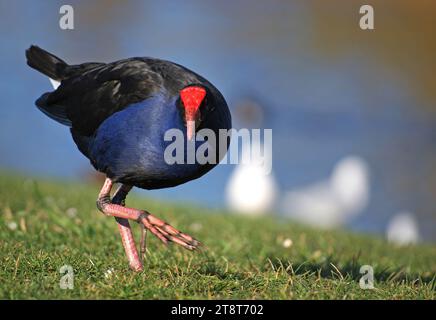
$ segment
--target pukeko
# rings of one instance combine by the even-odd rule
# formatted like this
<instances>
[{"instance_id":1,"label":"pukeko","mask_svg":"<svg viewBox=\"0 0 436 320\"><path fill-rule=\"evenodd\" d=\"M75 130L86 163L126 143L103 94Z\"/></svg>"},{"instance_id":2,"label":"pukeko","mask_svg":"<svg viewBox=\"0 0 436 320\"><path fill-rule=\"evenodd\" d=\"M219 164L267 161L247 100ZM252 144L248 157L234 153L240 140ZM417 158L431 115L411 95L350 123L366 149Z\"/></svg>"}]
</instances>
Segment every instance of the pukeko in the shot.
<instances>
[{"instance_id":1,"label":"pukeko","mask_svg":"<svg viewBox=\"0 0 436 320\"><path fill-rule=\"evenodd\" d=\"M194 141L195 149L205 142L217 146L206 139L200 142L193 138L200 129L211 129L218 140L220 129L230 130L231 126L231 117L226 101L220 92L206 79L178 64L163 60L145 57L138 57L107 63L86 63L75 65L70 65L52 54L36 46L31 46L26 52L27 64L60 84L56 91L44 93L35 103L37 107L50 118L69 127L74 141L81 152L88 158L95 169L105 174L106 179L98 197L97 206L101 212L116 219L130 267L135 271L143 270L142 258L145 251L145 238L147 229L164 243L173 242L189 250L196 250L201 243L146 211L125 207L124 202L129 191L134 187L153 189L172 187L200 177L213 168L220 159L213 163L201 163L197 161L171 164L164 160L165 149L171 142L164 139L165 132L170 129L180 129L187 141ZM138 222L142 228L140 256L138 253L129 223L129 219ZM120 183L119 187L111 199L111 190L114 183ZM230 139L227 135L225 152L229 145Z\"/></svg>"}]
</instances>

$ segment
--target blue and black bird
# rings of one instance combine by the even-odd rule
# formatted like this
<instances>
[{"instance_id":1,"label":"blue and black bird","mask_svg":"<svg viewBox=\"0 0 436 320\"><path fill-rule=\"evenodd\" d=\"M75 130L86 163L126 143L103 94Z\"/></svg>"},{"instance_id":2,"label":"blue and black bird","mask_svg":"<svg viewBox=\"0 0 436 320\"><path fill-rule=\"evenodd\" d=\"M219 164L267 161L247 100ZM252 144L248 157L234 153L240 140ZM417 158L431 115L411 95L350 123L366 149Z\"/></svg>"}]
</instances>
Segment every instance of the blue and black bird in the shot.
<instances>
[{"instance_id":1,"label":"blue and black bird","mask_svg":"<svg viewBox=\"0 0 436 320\"><path fill-rule=\"evenodd\" d=\"M97 206L105 215L114 216L117 221L123 243L131 268L137 272L143 269L142 258L145 248L145 238L147 229L165 243L173 242L191 250L198 248L200 243L192 237L178 230L144 210L139 210L123 206L125 198L132 187L151 189L172 187L200 177L213 168L222 156L218 151L220 129L230 130L231 126L231 117L226 101L220 92L206 79L179 64L163 60L145 57L138 57L121 60L110 63L87 63L71 65L52 54L36 46L31 46L26 52L27 64L60 84L53 92L44 93L36 102L36 106L50 118L70 128L71 135L79 150L88 158L95 169L105 174L106 179L97 201ZM165 159L165 150L172 141L166 141L165 133L172 129L178 129L189 142L202 129L211 129L217 140L212 144L209 136L202 142L194 140L194 148L198 148L204 143L208 143L210 147L207 152L216 152L217 161L210 163L198 162L169 163ZM141 255L138 254L128 220L136 221L142 226ZM111 199L110 193L114 183L121 184ZM226 151L230 142L228 136L224 144Z\"/></svg>"}]
</instances>

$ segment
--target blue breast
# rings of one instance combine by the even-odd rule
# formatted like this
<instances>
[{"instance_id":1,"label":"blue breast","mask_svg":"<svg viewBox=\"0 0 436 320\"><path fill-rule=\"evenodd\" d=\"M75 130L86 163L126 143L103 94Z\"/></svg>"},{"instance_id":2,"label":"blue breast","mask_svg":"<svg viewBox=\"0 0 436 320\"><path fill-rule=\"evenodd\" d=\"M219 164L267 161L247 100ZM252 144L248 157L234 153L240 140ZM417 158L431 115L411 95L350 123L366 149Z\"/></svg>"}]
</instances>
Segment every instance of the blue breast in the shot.
<instances>
[{"instance_id":1,"label":"blue breast","mask_svg":"<svg viewBox=\"0 0 436 320\"><path fill-rule=\"evenodd\" d=\"M115 181L128 184L147 189L154 189L174 186L196 178L213 168L214 165L186 164L187 157L186 142L184 148L185 164L167 164L164 158L165 149L173 142L164 140L165 132L170 129L177 129L182 130L186 138L186 129L175 101L168 101L161 97L156 97L140 102L114 114L103 122L98 129L89 149L89 157L96 167ZM196 149L205 142L196 142L195 149Z\"/></svg>"}]
</instances>

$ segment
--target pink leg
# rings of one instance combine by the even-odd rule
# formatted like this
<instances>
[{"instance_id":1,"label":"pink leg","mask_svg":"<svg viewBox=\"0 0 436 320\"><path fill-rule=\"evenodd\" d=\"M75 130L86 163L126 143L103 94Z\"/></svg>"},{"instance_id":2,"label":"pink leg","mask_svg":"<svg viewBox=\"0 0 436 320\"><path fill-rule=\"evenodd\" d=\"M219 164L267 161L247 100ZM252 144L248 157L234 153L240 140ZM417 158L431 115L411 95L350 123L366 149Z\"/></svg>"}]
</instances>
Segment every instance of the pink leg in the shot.
<instances>
[{"instance_id":1,"label":"pink leg","mask_svg":"<svg viewBox=\"0 0 436 320\"><path fill-rule=\"evenodd\" d=\"M139 258L131 228L128 219L121 218L115 217L121 237L125 252L129 262L130 268L135 271L138 272L143 270L143 265L141 259ZM128 193L132 187L125 185L121 185L115 193L114 197L112 199L112 203L117 204L124 206L124 202L126 197Z\"/></svg>"},{"instance_id":2,"label":"pink leg","mask_svg":"<svg viewBox=\"0 0 436 320\"><path fill-rule=\"evenodd\" d=\"M126 224L123 219L127 219L134 220L141 224L147 229L161 240L165 245L169 242L173 242L178 244L189 250L193 250L197 249L200 243L192 237L179 231L165 222L152 215L147 211L130 208L114 203L110 201L110 192L114 183L107 178L99 194L97 202L97 206L104 214L120 218L119 226L123 239L123 243L127 253L129 260L134 262L134 266L137 267L139 260L129 224ZM120 201L115 198L116 202Z\"/></svg>"}]
</instances>

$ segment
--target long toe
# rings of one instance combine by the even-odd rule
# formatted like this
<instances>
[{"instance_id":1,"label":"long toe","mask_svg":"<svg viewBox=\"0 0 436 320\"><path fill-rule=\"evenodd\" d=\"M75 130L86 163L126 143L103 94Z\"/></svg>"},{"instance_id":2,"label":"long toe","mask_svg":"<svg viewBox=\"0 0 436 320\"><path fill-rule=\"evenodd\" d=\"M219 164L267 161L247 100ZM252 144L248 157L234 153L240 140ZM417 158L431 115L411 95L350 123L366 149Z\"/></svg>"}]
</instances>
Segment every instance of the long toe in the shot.
<instances>
[{"instance_id":1,"label":"long toe","mask_svg":"<svg viewBox=\"0 0 436 320\"><path fill-rule=\"evenodd\" d=\"M139 219L142 224L152 233L156 236L164 243L172 242L177 244L189 250L194 250L198 249L201 245L201 243L190 235L184 233L173 227L166 222L154 216L148 212L144 212Z\"/></svg>"}]
</instances>

